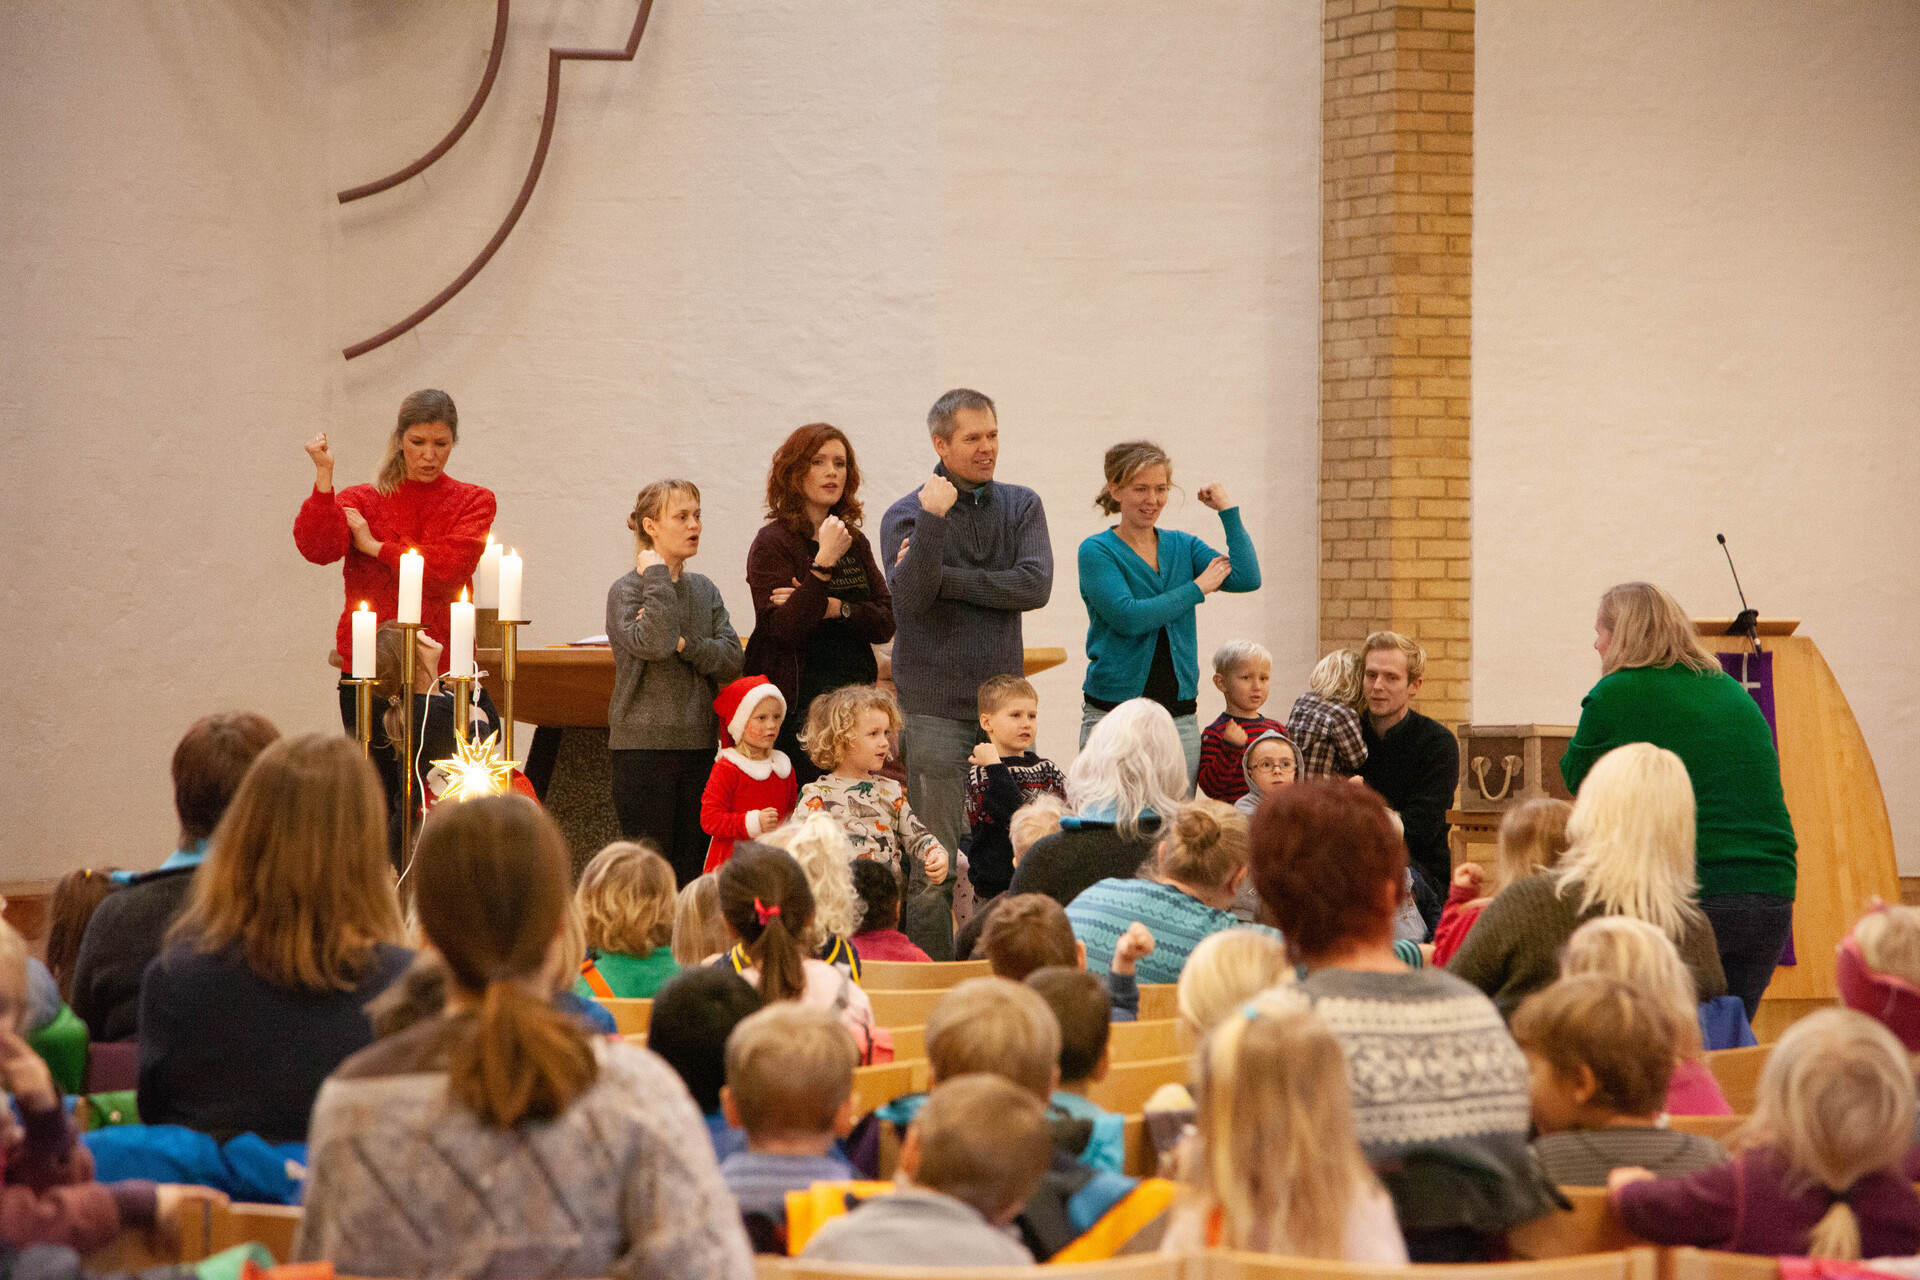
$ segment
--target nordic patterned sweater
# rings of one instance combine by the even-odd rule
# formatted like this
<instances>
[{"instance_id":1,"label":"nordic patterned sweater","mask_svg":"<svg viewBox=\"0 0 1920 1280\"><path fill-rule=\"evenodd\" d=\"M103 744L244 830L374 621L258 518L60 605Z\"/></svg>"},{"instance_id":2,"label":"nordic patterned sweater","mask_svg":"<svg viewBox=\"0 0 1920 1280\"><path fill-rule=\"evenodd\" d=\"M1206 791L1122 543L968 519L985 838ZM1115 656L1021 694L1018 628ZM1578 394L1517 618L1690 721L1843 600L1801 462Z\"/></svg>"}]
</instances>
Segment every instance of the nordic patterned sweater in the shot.
<instances>
[{"instance_id":1,"label":"nordic patterned sweater","mask_svg":"<svg viewBox=\"0 0 1920 1280\"><path fill-rule=\"evenodd\" d=\"M1052 761L1028 751L989 766L969 764L967 807L970 841L967 846L970 881L980 902L1005 892L1014 872L1009 826L1014 812L1039 794L1054 794L1064 803L1066 799L1064 775Z\"/></svg>"}]
</instances>

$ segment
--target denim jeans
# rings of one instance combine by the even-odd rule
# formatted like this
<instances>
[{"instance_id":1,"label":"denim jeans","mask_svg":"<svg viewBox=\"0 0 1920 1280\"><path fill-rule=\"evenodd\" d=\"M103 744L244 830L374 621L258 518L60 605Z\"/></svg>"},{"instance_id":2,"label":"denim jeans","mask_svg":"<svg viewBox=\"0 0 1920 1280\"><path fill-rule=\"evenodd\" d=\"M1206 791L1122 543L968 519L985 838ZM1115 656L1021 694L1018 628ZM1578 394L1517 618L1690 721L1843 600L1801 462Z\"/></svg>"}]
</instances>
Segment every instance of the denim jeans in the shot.
<instances>
[{"instance_id":1,"label":"denim jeans","mask_svg":"<svg viewBox=\"0 0 1920 1280\"><path fill-rule=\"evenodd\" d=\"M1729 992L1742 1000L1750 1024L1791 934L1793 899L1758 893L1738 893L1701 898L1699 905L1712 925Z\"/></svg>"},{"instance_id":2,"label":"denim jeans","mask_svg":"<svg viewBox=\"0 0 1920 1280\"><path fill-rule=\"evenodd\" d=\"M907 712L902 747L907 775L907 800L914 813L940 843L950 859L950 872L942 886L930 886L902 907L902 930L934 960L952 959L952 903L962 841L968 830L966 811L969 759L976 744L986 739L976 721L962 721Z\"/></svg>"},{"instance_id":3,"label":"denim jeans","mask_svg":"<svg viewBox=\"0 0 1920 1280\"><path fill-rule=\"evenodd\" d=\"M1188 795L1192 794L1200 761L1201 733L1195 714L1172 717L1186 761ZM1083 714L1079 744L1084 749L1092 729L1109 713L1083 702Z\"/></svg>"}]
</instances>

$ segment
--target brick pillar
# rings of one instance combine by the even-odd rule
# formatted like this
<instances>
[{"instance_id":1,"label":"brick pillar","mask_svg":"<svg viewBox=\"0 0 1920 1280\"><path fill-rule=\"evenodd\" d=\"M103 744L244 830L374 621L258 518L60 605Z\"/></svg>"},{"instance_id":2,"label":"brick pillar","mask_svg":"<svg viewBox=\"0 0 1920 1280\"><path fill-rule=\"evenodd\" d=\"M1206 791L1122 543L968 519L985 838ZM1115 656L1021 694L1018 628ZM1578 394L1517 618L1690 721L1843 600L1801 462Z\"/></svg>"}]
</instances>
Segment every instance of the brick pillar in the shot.
<instances>
[{"instance_id":1,"label":"brick pillar","mask_svg":"<svg viewBox=\"0 0 1920 1280\"><path fill-rule=\"evenodd\" d=\"M1430 657L1418 707L1451 724L1470 715L1470 318L1474 0L1324 0L1320 639L1322 651L1356 642L1373 630L1394 629L1420 640Z\"/></svg>"}]
</instances>

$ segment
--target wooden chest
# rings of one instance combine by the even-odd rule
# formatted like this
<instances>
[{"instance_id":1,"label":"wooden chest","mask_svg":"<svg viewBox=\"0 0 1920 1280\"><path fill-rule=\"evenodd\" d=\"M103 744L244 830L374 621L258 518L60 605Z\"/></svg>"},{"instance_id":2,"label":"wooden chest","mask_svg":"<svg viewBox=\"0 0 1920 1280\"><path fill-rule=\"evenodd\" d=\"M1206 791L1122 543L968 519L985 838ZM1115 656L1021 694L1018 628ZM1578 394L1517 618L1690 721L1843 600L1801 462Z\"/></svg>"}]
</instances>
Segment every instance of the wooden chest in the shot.
<instances>
[{"instance_id":1,"label":"wooden chest","mask_svg":"<svg viewBox=\"0 0 1920 1280\"><path fill-rule=\"evenodd\" d=\"M1462 812L1500 813L1526 800L1545 797L1572 800L1560 773L1560 762L1575 731L1572 726L1526 724L1522 725L1461 725L1455 730L1459 740L1460 768L1456 804Z\"/></svg>"}]
</instances>

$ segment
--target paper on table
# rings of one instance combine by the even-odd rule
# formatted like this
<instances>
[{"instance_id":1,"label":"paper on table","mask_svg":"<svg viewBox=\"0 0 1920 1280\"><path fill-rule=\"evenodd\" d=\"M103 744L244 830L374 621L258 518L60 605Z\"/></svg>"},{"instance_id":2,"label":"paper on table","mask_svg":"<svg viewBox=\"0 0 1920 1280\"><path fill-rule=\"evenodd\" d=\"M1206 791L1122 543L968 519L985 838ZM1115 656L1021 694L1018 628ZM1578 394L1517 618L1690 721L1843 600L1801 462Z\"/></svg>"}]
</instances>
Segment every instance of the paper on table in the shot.
<instances>
[{"instance_id":1,"label":"paper on table","mask_svg":"<svg viewBox=\"0 0 1920 1280\"><path fill-rule=\"evenodd\" d=\"M610 647L610 641L608 635L603 634L594 636L590 636L574 642L570 642L566 647Z\"/></svg>"}]
</instances>

